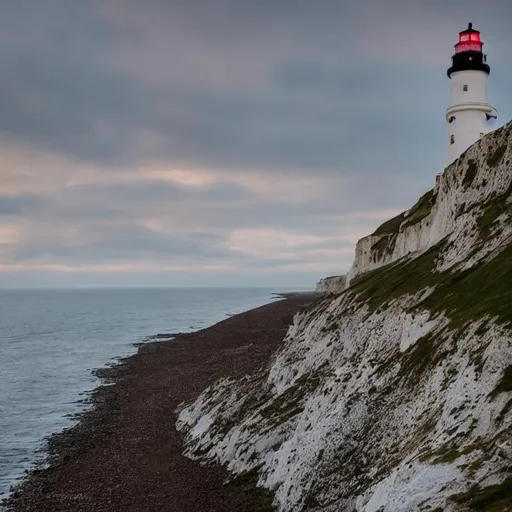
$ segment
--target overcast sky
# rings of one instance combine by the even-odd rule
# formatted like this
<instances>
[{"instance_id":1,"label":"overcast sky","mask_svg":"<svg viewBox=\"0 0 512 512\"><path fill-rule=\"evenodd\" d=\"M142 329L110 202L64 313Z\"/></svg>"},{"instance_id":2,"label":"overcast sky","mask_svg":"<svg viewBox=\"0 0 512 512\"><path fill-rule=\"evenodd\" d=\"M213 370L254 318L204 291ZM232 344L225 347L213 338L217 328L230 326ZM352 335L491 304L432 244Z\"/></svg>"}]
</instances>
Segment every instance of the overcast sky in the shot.
<instances>
[{"instance_id":1,"label":"overcast sky","mask_svg":"<svg viewBox=\"0 0 512 512\"><path fill-rule=\"evenodd\" d=\"M434 183L435 174L442 169L446 148L444 114L449 98L449 82L446 73L458 34L471 20L482 35L491 68L488 99L499 109L501 124L512 118L512 68L510 59L512 4L505 0L1 0L0 15L0 287L63 286L312 286L320 277L346 272L352 260L355 242L391 216L407 208Z\"/></svg>"}]
</instances>

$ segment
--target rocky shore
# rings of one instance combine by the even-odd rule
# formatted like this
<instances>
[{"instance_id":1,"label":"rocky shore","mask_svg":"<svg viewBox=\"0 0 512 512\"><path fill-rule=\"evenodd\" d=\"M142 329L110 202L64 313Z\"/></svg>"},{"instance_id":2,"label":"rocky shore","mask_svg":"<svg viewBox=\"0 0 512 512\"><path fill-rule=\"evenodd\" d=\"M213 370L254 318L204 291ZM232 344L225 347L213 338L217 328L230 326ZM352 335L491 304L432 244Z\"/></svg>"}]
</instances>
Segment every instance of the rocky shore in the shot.
<instances>
[{"instance_id":1,"label":"rocky shore","mask_svg":"<svg viewBox=\"0 0 512 512\"><path fill-rule=\"evenodd\" d=\"M294 314L314 300L316 295L291 294L288 298L229 318L209 328L190 334L179 334L176 338L140 345L137 354L123 360L117 366L100 371L104 384L95 390L90 397L92 407L82 415L75 426L49 439L48 468L31 471L4 505L11 511L64 512L166 511L179 512L260 512L272 510L270 493L257 487L250 473L226 484L229 474L221 467L205 467L184 457L182 440L175 428L176 408L181 402L195 399L200 392L219 378L227 376L239 377L256 370L266 363L281 343Z\"/></svg>"}]
</instances>

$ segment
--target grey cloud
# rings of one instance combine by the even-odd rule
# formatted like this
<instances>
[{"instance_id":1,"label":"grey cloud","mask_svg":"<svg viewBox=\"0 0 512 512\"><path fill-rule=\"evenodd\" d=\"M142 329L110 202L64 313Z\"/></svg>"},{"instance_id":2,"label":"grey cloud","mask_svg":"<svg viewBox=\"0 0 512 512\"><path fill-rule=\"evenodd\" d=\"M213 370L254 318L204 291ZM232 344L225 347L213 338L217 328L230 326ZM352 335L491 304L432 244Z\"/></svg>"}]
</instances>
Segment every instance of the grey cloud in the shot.
<instances>
[{"instance_id":1,"label":"grey cloud","mask_svg":"<svg viewBox=\"0 0 512 512\"><path fill-rule=\"evenodd\" d=\"M347 241L304 244L296 249L296 258L272 258L262 261L229 249L225 243L233 229L274 228L294 234L311 234L329 238L346 230L375 228L381 221L350 215L371 210L403 210L432 185L435 173L442 168L446 140L443 115L450 91L445 72L457 33L471 19L483 30L493 70L489 91L504 120L512 116L509 92L512 82L507 58L512 36L507 21L511 11L509 0L391 1L342 2L331 0L190 2L154 0L8 0L3 3L0 36L1 83L0 88L0 131L3 139L24 142L28 147L68 156L70 163L81 161L101 165L113 183L63 187L45 195L0 196L0 216L17 219L23 236L16 246L2 245L2 262L42 261L74 264L150 260L161 262L190 261L197 265L232 260L249 272L263 270L270 276L276 267L309 261L308 251L347 249ZM225 181L195 189L142 179L115 183L116 172L126 172L146 161L198 165L212 173L228 168L240 173L260 168L290 179L313 173L331 181L330 191L316 201L282 202ZM180 224L180 233L152 231L142 224L156 219L166 226ZM45 181L44 173L35 167L36 179ZM349 263L340 261L339 268L325 269L332 274ZM173 274L170 280L179 284L181 278Z\"/></svg>"},{"instance_id":2,"label":"grey cloud","mask_svg":"<svg viewBox=\"0 0 512 512\"><path fill-rule=\"evenodd\" d=\"M347 203L341 207L335 193L324 200L306 205L300 203L290 204L274 201L229 184L188 189L168 183L150 182L132 182L124 184L92 185L64 189L61 194L38 199L40 214L36 216L17 210L18 218L25 219L25 237L15 245L2 248L2 263L50 263L87 265L146 260L170 264L178 260L205 264L224 259L231 259L255 269L263 266L267 268L286 263L281 259L268 259L263 262L228 247L227 238L231 230L256 228L281 229L289 233L329 235L330 230L340 227L339 211L348 211L356 205ZM351 244L342 240L327 242L302 243L296 250L297 258L288 261L307 261L299 255L314 250L347 248ZM165 231L159 232L148 228L141 223L155 218L162 220ZM173 233L174 225L187 235Z\"/></svg>"},{"instance_id":3,"label":"grey cloud","mask_svg":"<svg viewBox=\"0 0 512 512\"><path fill-rule=\"evenodd\" d=\"M308 251L323 249L336 249L350 247L348 243L341 241L335 242L305 243L297 248L295 256L284 258L280 257L260 259L227 247L225 235L210 233L194 233L187 235L175 235L171 233L155 232L143 226L130 224L105 226L101 224L84 226L79 231L76 238L67 237L62 239L53 235L46 237L43 232L17 246L5 249L3 253L4 262L14 262L19 264L34 263L49 263L78 265L82 266L102 264L120 264L135 261L152 261L155 265L232 263L236 265L244 264L254 271L258 269L267 269L308 261Z\"/></svg>"},{"instance_id":4,"label":"grey cloud","mask_svg":"<svg viewBox=\"0 0 512 512\"><path fill-rule=\"evenodd\" d=\"M332 240L313 243L307 243L302 245L302 248L308 250L336 249L349 248L353 247L353 243L345 241L341 239L336 240Z\"/></svg>"},{"instance_id":5,"label":"grey cloud","mask_svg":"<svg viewBox=\"0 0 512 512\"><path fill-rule=\"evenodd\" d=\"M208 9L208 3L157 2L129 3L110 1L85 5L72 0L64 10L60 1L33 3L26 1L18 9L11 4L4 21L23 22L26 32L10 30L2 37L0 61L8 82L0 94L0 130L57 152L95 161L126 163L149 156L181 161L186 160L220 166L313 169L324 172L348 164L361 172L368 172L362 155L370 145L374 152L382 152L390 145L399 145L410 162L420 146L411 137L418 125L442 127L442 113L448 90L442 67L436 81L432 70L410 62L380 62L363 54L357 45L342 49L356 33L351 23L358 12L349 4L340 11L338 2L325 1L313 10L308 2L278 4L242 2L225 2L220 9ZM210 89L207 75L185 86L173 80L182 74L182 66L193 66L198 56L218 49L236 46L236 38L250 41L249 47L268 51L265 38L273 39L279 57L269 54L266 69L269 89ZM121 41L134 50L133 67L151 60L154 74L163 68L172 70L162 88L126 75L114 61ZM162 139L162 145L147 152L134 146L134 139L140 130L155 131ZM171 46L165 32L178 31L180 46ZM292 38L290 54L279 52L278 43ZM237 68L221 60L226 76L236 76ZM110 5L113 15L104 19L100 13ZM421 102L417 102L418 90L428 91ZM175 64L172 53L180 51L181 60ZM390 31L392 26L395 8L390 8ZM329 46L321 43L328 34ZM433 138L425 142L440 145ZM450 47L447 51L445 67L448 63Z\"/></svg>"},{"instance_id":6,"label":"grey cloud","mask_svg":"<svg viewBox=\"0 0 512 512\"><path fill-rule=\"evenodd\" d=\"M218 248L225 239L221 236L214 237L211 233L206 240L198 240L191 236L181 236L159 233L150 230L142 226L130 225L121 225L111 226L97 225L82 229L79 233L79 239L73 240L56 240L53 236L46 240L44 236L28 240L25 244L18 246L11 250L5 251L4 258L13 262L21 263L54 261L59 264L77 264L83 265L94 264L123 263L143 259L161 263L172 264L176 259L180 261L200 261L220 259L229 255L228 251Z\"/></svg>"},{"instance_id":7,"label":"grey cloud","mask_svg":"<svg viewBox=\"0 0 512 512\"><path fill-rule=\"evenodd\" d=\"M257 194L241 186L221 182L212 186L186 187L170 183L147 180L132 181L125 183L98 184L68 188L50 197L40 199L40 207L49 225L72 224L98 224L102 219L106 222L136 223L155 218L178 219L181 226L193 231L202 230L203 236L212 231L259 227L275 227L303 233L312 232L324 233L339 224L341 215L373 209L377 203L380 209L394 209L398 200L407 206L407 197L422 191L417 182L409 180L402 182L402 176L395 180L383 174L372 179L371 185L363 179L354 179L347 185L333 183L328 194L316 201L305 202L285 202ZM427 176L425 189L429 188L431 182Z\"/></svg>"},{"instance_id":8,"label":"grey cloud","mask_svg":"<svg viewBox=\"0 0 512 512\"><path fill-rule=\"evenodd\" d=\"M32 195L25 194L12 197L10 196L0 196L0 215L10 215L33 214L35 208L43 204L42 198Z\"/></svg>"}]
</instances>

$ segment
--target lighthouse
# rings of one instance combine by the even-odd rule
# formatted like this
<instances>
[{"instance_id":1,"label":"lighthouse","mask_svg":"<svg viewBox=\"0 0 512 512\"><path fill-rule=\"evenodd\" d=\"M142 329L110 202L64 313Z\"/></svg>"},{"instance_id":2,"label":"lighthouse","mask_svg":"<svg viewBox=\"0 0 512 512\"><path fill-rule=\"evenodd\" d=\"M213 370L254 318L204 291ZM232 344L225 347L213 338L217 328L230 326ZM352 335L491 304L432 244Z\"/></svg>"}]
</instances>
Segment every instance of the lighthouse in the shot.
<instances>
[{"instance_id":1,"label":"lighthouse","mask_svg":"<svg viewBox=\"0 0 512 512\"><path fill-rule=\"evenodd\" d=\"M446 164L449 165L481 137L491 130L490 121L497 118L497 110L487 103L487 81L490 71L490 67L487 63L487 56L482 52L483 43L479 31L474 29L470 22L468 28L459 33L459 40L455 47L455 53L452 58L452 66L448 69L447 74L451 81L451 103L446 112L446 120L448 124L448 151Z\"/></svg>"}]
</instances>

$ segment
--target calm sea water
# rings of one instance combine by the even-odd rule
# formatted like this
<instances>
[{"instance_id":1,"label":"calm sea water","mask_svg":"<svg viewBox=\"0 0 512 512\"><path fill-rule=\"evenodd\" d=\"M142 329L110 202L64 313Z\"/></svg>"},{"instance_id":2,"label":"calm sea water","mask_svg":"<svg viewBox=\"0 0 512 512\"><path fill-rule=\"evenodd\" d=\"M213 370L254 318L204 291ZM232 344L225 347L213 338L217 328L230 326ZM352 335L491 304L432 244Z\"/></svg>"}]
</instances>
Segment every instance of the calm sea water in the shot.
<instances>
[{"instance_id":1,"label":"calm sea water","mask_svg":"<svg viewBox=\"0 0 512 512\"><path fill-rule=\"evenodd\" d=\"M92 289L88 290L0 290L0 498L6 497L9 488L35 460L42 457L45 436L71 425L71 420L66 416L83 410L84 406L77 402L83 393L96 387L100 381L91 374L91 369L99 368L135 351L134 343L143 341L150 335L161 333L188 332L209 326L230 314L240 312L267 303L275 289L120 289L116 290Z\"/></svg>"}]
</instances>

